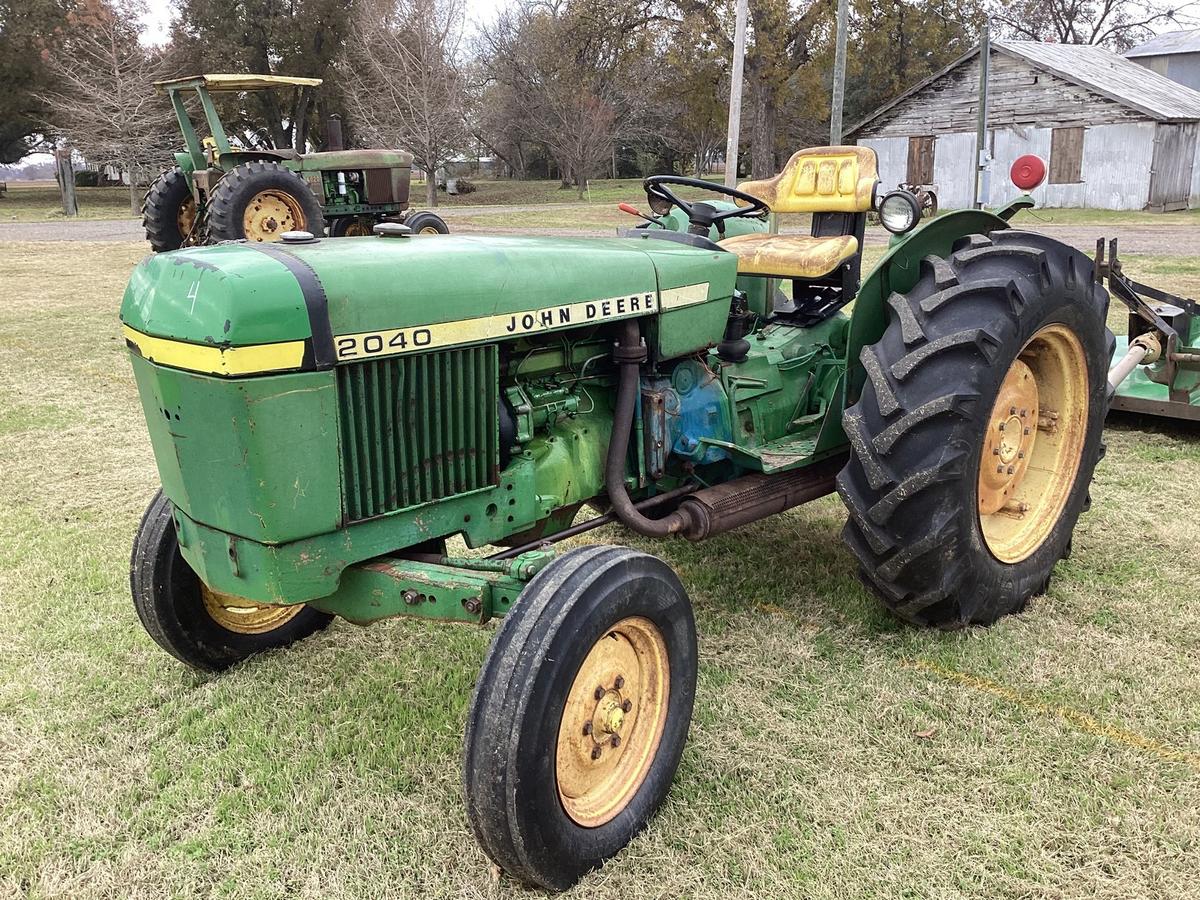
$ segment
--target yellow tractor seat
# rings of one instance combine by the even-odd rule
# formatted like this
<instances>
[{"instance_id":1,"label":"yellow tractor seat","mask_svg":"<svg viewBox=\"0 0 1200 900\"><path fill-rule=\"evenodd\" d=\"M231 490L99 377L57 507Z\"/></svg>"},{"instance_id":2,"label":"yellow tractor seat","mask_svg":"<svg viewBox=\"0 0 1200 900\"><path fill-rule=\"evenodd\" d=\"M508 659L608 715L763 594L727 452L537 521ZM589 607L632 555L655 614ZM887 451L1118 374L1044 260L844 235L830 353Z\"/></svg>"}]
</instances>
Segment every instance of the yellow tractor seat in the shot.
<instances>
[{"instance_id":1,"label":"yellow tractor seat","mask_svg":"<svg viewBox=\"0 0 1200 900\"><path fill-rule=\"evenodd\" d=\"M855 256L859 249L859 242L854 235L839 235L824 237L815 237L800 235L746 234L724 239L718 243L724 249L738 255L738 273L798 279L818 279L835 271L841 264Z\"/></svg>"},{"instance_id":2,"label":"yellow tractor seat","mask_svg":"<svg viewBox=\"0 0 1200 900\"><path fill-rule=\"evenodd\" d=\"M859 254L866 213L872 208L875 190L879 180L876 154L872 149L858 146L827 146L804 149L793 154L780 173L769 179L741 183L738 190L765 202L775 214L808 213L813 215L812 235L746 234L723 239L718 245L738 256L738 272L742 274L805 280L825 279ZM854 262L851 280L857 285L857 266Z\"/></svg>"}]
</instances>

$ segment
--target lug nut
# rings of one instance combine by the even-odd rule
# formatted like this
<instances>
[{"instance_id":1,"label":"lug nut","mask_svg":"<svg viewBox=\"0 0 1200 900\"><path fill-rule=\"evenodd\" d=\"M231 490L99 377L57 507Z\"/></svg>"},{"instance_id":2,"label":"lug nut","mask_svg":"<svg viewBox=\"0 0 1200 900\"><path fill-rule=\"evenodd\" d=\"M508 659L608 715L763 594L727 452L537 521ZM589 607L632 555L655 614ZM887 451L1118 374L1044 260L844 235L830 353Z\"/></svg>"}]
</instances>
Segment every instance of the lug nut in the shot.
<instances>
[{"instance_id":1,"label":"lug nut","mask_svg":"<svg viewBox=\"0 0 1200 900\"><path fill-rule=\"evenodd\" d=\"M1024 459L1025 457L1025 452L1023 451L1018 451L1018 459Z\"/></svg>"},{"instance_id":2,"label":"lug nut","mask_svg":"<svg viewBox=\"0 0 1200 900\"><path fill-rule=\"evenodd\" d=\"M605 690L602 686L598 686L594 692L594 697L597 701L601 700L604 696Z\"/></svg>"},{"instance_id":3,"label":"lug nut","mask_svg":"<svg viewBox=\"0 0 1200 900\"><path fill-rule=\"evenodd\" d=\"M622 675L618 675L615 680L614 685L615 690L619 690L623 688L625 681Z\"/></svg>"},{"instance_id":4,"label":"lug nut","mask_svg":"<svg viewBox=\"0 0 1200 900\"><path fill-rule=\"evenodd\" d=\"M1008 466L1006 472L1009 476L1010 475L1014 474L1014 467L1010 466Z\"/></svg>"},{"instance_id":5,"label":"lug nut","mask_svg":"<svg viewBox=\"0 0 1200 900\"><path fill-rule=\"evenodd\" d=\"M615 748L619 747L621 742L620 736L615 733L612 737L610 742L612 747Z\"/></svg>"},{"instance_id":6,"label":"lug nut","mask_svg":"<svg viewBox=\"0 0 1200 900\"><path fill-rule=\"evenodd\" d=\"M997 473L1001 473L1001 475L1004 471L1004 466L1002 465L998 465L997 468Z\"/></svg>"},{"instance_id":7,"label":"lug nut","mask_svg":"<svg viewBox=\"0 0 1200 900\"><path fill-rule=\"evenodd\" d=\"M406 605L414 605L418 603L420 599L419 593L414 590L410 589L403 592L402 596L403 600Z\"/></svg>"},{"instance_id":8,"label":"lug nut","mask_svg":"<svg viewBox=\"0 0 1200 900\"><path fill-rule=\"evenodd\" d=\"M1017 407L1013 406L1011 407L1010 408L1010 415L1015 415L1017 411Z\"/></svg>"},{"instance_id":9,"label":"lug nut","mask_svg":"<svg viewBox=\"0 0 1200 900\"><path fill-rule=\"evenodd\" d=\"M1023 429L1023 433L1024 435L1028 435L1031 433L1031 429L1027 427Z\"/></svg>"},{"instance_id":10,"label":"lug nut","mask_svg":"<svg viewBox=\"0 0 1200 900\"><path fill-rule=\"evenodd\" d=\"M584 723L582 728L583 734L586 736L591 734L593 730L593 724L590 720Z\"/></svg>"},{"instance_id":11,"label":"lug nut","mask_svg":"<svg viewBox=\"0 0 1200 900\"><path fill-rule=\"evenodd\" d=\"M998 426L998 430L1002 432L1005 431L1005 423L1000 423Z\"/></svg>"},{"instance_id":12,"label":"lug nut","mask_svg":"<svg viewBox=\"0 0 1200 900\"><path fill-rule=\"evenodd\" d=\"M591 754L591 758L594 760L598 760L601 756L602 750L600 746L593 747Z\"/></svg>"},{"instance_id":13,"label":"lug nut","mask_svg":"<svg viewBox=\"0 0 1200 900\"><path fill-rule=\"evenodd\" d=\"M997 447L998 448L993 448L993 455L1000 455L1001 450Z\"/></svg>"},{"instance_id":14,"label":"lug nut","mask_svg":"<svg viewBox=\"0 0 1200 900\"><path fill-rule=\"evenodd\" d=\"M632 708L632 701L628 699L625 699L622 704L622 711L626 713L630 712Z\"/></svg>"},{"instance_id":15,"label":"lug nut","mask_svg":"<svg viewBox=\"0 0 1200 900\"><path fill-rule=\"evenodd\" d=\"M1020 412L1020 416L1023 418L1027 417L1028 412L1027 409L1022 408Z\"/></svg>"}]
</instances>

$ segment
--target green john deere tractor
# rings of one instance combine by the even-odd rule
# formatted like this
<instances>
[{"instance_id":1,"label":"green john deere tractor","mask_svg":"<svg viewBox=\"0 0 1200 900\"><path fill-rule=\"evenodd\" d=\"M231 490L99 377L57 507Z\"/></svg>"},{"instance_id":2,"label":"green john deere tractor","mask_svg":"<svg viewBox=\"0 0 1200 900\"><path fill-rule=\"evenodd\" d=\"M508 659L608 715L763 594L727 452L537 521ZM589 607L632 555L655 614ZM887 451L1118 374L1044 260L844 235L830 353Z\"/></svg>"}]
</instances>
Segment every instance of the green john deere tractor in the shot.
<instances>
[{"instance_id":1,"label":"green john deere tractor","mask_svg":"<svg viewBox=\"0 0 1200 900\"><path fill-rule=\"evenodd\" d=\"M318 87L321 79L260 75L207 74L154 83L171 100L186 147L175 155L176 166L163 172L151 186L143 201L143 222L147 238L156 252L223 240L278 241L288 230L324 234L326 221L331 237L370 235L374 225L387 220L402 222L420 234L448 233L445 222L432 212L408 212L412 154L399 150L344 150L339 147L326 152L302 154L290 149L245 148L232 145L211 97L214 93ZM209 132L203 139L192 122L184 100L194 91Z\"/></svg>"},{"instance_id":2,"label":"green john deere tractor","mask_svg":"<svg viewBox=\"0 0 1200 900\"><path fill-rule=\"evenodd\" d=\"M210 672L310 635L338 616L360 625L397 615L476 624L503 616L480 674L465 728L464 774L468 821L487 855L520 881L562 890L623 847L664 801L684 747L697 682L696 632L686 587L660 558L620 546L590 546L556 554L555 543L613 521L647 537L705 539L838 490L849 513L844 535L866 585L901 619L946 628L991 623L1044 591L1085 507L1108 404L1108 299L1087 256L1046 236L1009 229L1008 220L1028 197L994 212L967 210L920 222L917 200L904 190L880 195L874 152L851 146L800 150L777 177L732 188L668 175L645 180L651 211L643 225L608 239L413 235L401 226L378 226L379 236L333 241L292 234L279 244L232 243L149 258L135 269L122 306L123 325L163 487L144 516L133 549L130 579L135 607L151 637L181 661ZM884 258L859 282L865 217L874 209L895 237ZM768 213L811 213L811 235L772 234ZM448 554L446 540L456 536L487 555ZM680 198L678 185L710 191L707 201Z\"/></svg>"}]
</instances>

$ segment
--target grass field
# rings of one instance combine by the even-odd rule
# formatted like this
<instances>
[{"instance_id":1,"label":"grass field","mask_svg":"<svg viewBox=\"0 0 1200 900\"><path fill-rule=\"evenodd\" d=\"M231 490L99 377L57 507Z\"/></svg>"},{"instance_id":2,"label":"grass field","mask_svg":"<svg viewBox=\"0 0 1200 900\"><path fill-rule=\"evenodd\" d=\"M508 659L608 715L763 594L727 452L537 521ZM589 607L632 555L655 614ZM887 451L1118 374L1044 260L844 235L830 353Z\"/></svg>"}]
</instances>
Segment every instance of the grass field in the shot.
<instances>
[{"instance_id":1,"label":"grass field","mask_svg":"<svg viewBox=\"0 0 1200 900\"><path fill-rule=\"evenodd\" d=\"M594 534L596 541L630 543L664 555L691 589L700 631L700 681L692 735L672 795L646 834L569 896L593 898L1196 897L1200 839L1200 579L1196 569L1195 485L1200 482L1200 431L1124 421L1115 425L1069 560L1060 564L1048 595L991 629L935 634L901 627L859 585L838 536L844 513L833 497L701 545L645 543L614 527ZM128 599L127 558L137 520L156 486L156 475L117 322L120 295L141 244L0 245L0 460L0 616L0 897L443 898L528 896L494 874L469 835L461 805L460 739L471 688L492 630L391 621L363 630L342 622L290 651L256 659L220 677L201 677L171 660L144 635ZM1138 259L1165 288L1194 289L1200 259Z\"/></svg>"},{"instance_id":2,"label":"grass field","mask_svg":"<svg viewBox=\"0 0 1200 900\"><path fill-rule=\"evenodd\" d=\"M6 196L0 197L0 222L23 222L67 220L63 213L58 188L54 183L9 181ZM131 218L129 192L127 187L76 188L79 217L83 219L110 219Z\"/></svg>"}]
</instances>

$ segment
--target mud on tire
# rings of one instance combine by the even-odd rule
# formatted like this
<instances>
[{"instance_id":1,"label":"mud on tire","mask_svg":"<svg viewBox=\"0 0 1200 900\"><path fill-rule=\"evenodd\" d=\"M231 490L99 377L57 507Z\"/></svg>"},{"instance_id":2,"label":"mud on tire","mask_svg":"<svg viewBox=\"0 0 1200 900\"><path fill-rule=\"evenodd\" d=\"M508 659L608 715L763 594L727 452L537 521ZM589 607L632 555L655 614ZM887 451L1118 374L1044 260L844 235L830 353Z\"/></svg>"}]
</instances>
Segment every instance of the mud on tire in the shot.
<instances>
[{"instance_id":1,"label":"mud on tire","mask_svg":"<svg viewBox=\"0 0 1200 900\"><path fill-rule=\"evenodd\" d=\"M859 401L846 412L844 423L852 448L851 459L838 478L838 490L850 514L842 536L858 560L862 579L896 615L913 623L946 627L988 623L1024 607L1029 598L1046 590L1054 564L1069 553L1073 527L1089 503L1088 489L1095 466L1103 454L1101 433L1108 406L1106 370L1114 342L1105 325L1109 296L1093 279L1093 262L1083 254L1045 236L999 229L989 236L973 235L960 241L949 258L927 257L912 291L890 295L891 321L880 342L864 348L860 357L868 377ZM1086 415L1078 429L1082 449L1073 481L1064 482L1065 502L1044 537L1024 558L1005 563L993 553L981 523L979 484L985 437L1001 386L1014 362L1049 325L1076 338L1086 364Z\"/></svg>"}]
</instances>

